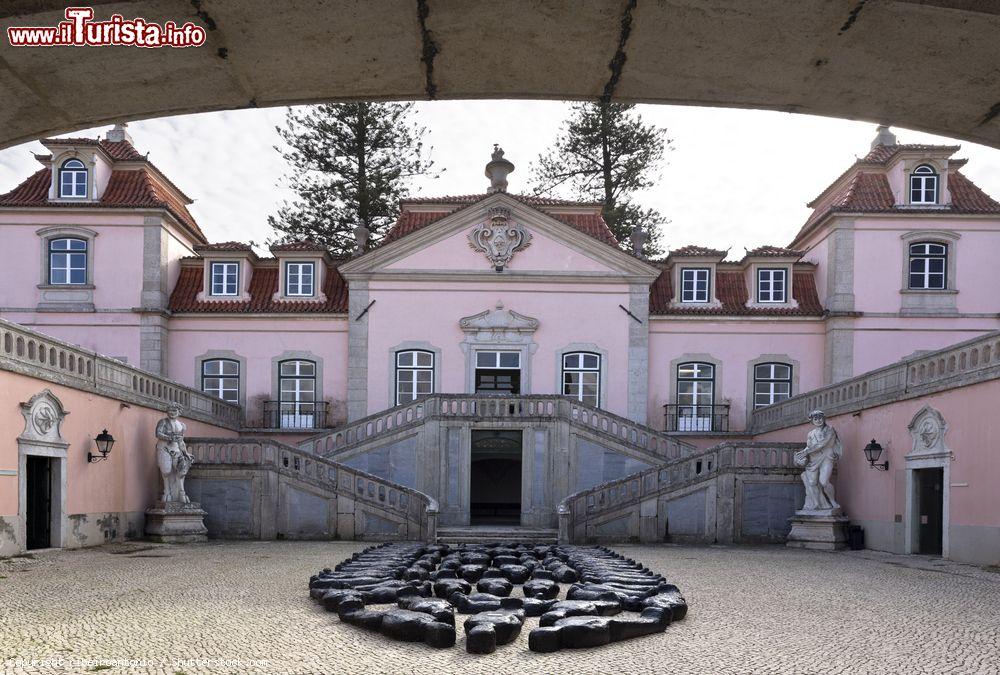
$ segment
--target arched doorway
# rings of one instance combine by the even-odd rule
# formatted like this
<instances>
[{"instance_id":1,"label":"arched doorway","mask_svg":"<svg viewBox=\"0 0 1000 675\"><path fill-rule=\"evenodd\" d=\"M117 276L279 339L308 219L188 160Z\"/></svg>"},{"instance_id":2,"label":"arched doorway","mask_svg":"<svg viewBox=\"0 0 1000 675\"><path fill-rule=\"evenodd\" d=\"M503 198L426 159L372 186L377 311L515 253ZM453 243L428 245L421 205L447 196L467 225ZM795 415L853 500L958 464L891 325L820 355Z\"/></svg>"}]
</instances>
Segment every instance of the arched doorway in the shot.
<instances>
[{"instance_id":1,"label":"arched doorway","mask_svg":"<svg viewBox=\"0 0 1000 675\"><path fill-rule=\"evenodd\" d=\"M518 430L472 430L470 473L470 525L520 525L521 509L522 455L522 432Z\"/></svg>"}]
</instances>

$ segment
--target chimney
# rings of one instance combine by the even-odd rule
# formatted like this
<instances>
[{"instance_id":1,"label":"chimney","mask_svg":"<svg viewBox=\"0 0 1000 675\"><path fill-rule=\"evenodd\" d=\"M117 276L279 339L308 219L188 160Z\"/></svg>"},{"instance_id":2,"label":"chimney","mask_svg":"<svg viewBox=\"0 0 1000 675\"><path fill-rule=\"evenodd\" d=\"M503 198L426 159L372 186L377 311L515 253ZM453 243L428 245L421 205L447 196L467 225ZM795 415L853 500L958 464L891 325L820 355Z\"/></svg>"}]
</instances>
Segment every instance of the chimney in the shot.
<instances>
[{"instance_id":1,"label":"chimney","mask_svg":"<svg viewBox=\"0 0 1000 675\"><path fill-rule=\"evenodd\" d=\"M508 185L506 178L508 174L514 171L514 165L509 161L504 158L504 151L500 148L498 144L494 144L494 150L492 154L492 160L486 165L485 172L486 177L490 179L490 186L488 190L488 194L499 192L506 192Z\"/></svg>"},{"instance_id":2,"label":"chimney","mask_svg":"<svg viewBox=\"0 0 1000 675\"><path fill-rule=\"evenodd\" d=\"M132 138L126 130L127 124L125 123L119 123L114 125L114 127L106 133L106 140L113 143L125 141L129 142L131 144L133 143Z\"/></svg>"},{"instance_id":3,"label":"chimney","mask_svg":"<svg viewBox=\"0 0 1000 675\"><path fill-rule=\"evenodd\" d=\"M897 140L895 136L887 125L879 125L877 128L877 134L871 144L871 150L879 146L893 146L897 145Z\"/></svg>"}]
</instances>

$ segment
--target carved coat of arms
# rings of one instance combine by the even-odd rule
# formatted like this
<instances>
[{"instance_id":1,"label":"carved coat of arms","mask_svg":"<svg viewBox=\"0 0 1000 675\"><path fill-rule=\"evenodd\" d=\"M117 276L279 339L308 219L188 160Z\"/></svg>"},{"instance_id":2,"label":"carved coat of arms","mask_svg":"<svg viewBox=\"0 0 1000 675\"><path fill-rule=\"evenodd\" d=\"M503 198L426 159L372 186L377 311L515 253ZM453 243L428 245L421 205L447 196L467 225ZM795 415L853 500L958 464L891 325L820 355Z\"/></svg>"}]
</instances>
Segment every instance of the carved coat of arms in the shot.
<instances>
[{"instance_id":1,"label":"carved coat of arms","mask_svg":"<svg viewBox=\"0 0 1000 675\"><path fill-rule=\"evenodd\" d=\"M483 253L498 272L502 271L509 263L514 253L527 247L531 240L531 234L521 224L512 222L510 218L510 211L503 207L494 207L489 210L489 221L480 224L469 233L470 246L475 250Z\"/></svg>"}]
</instances>

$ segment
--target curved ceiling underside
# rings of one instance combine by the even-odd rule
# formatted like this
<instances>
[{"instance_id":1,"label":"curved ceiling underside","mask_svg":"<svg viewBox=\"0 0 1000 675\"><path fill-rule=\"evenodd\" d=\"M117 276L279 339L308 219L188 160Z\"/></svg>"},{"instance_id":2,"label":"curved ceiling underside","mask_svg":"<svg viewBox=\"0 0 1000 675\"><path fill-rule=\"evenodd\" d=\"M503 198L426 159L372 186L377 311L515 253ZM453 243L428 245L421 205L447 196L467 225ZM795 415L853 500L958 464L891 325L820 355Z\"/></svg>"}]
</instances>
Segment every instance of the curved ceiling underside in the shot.
<instances>
[{"instance_id":1,"label":"curved ceiling underside","mask_svg":"<svg viewBox=\"0 0 1000 675\"><path fill-rule=\"evenodd\" d=\"M214 110L350 99L454 99L499 98L591 99L608 94L621 101L758 108L883 122L1000 147L1000 5L991 0L479 0L181 0L91 1L100 20L115 12L152 21L195 21L209 29L205 46L185 49L144 49L125 47L13 48L6 41L7 26L56 25L65 3L46 0L8 0L0 10L0 148L43 136L119 121Z\"/></svg>"}]
</instances>

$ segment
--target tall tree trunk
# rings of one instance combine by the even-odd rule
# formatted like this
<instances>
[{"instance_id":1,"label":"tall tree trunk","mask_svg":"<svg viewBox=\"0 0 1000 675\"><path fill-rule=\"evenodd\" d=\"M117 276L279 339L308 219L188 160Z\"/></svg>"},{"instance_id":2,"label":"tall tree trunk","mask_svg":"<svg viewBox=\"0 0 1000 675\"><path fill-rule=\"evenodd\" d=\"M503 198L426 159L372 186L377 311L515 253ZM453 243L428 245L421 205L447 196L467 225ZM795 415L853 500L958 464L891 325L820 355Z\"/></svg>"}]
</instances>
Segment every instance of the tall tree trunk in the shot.
<instances>
[{"instance_id":1,"label":"tall tree trunk","mask_svg":"<svg viewBox=\"0 0 1000 675\"><path fill-rule=\"evenodd\" d=\"M602 166L604 189L604 206L602 210L605 220L610 223L610 219L615 209L612 173L612 161L609 144L610 129L609 128L608 103L603 98L600 103L601 136Z\"/></svg>"},{"instance_id":2,"label":"tall tree trunk","mask_svg":"<svg viewBox=\"0 0 1000 675\"><path fill-rule=\"evenodd\" d=\"M358 124L356 131L358 141L356 145L358 173L358 214L360 222L369 230L373 230L370 212L370 197L368 185L367 168L366 163L368 118L367 120L368 103L360 103L359 107Z\"/></svg>"}]
</instances>

